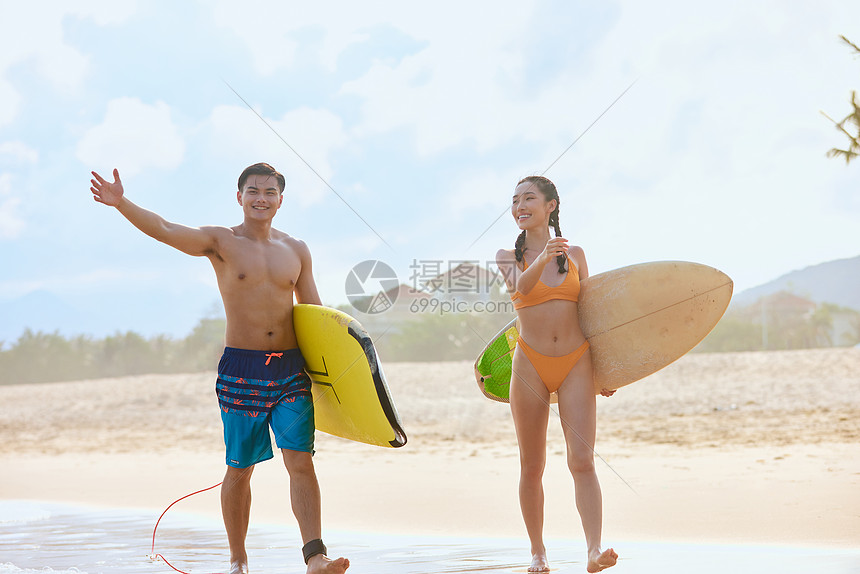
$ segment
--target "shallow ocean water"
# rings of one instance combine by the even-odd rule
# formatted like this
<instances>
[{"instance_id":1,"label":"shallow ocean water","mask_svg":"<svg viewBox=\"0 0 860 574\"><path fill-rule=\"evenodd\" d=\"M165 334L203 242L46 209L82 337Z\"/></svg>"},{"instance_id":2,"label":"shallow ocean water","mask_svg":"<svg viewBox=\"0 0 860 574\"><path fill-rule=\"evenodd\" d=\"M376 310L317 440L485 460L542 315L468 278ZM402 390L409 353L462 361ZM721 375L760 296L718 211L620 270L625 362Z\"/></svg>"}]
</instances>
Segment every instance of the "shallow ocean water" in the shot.
<instances>
[{"instance_id":1,"label":"shallow ocean water","mask_svg":"<svg viewBox=\"0 0 860 574\"><path fill-rule=\"evenodd\" d=\"M135 509L107 509L29 501L0 501L0 574L25 573L53 574L141 573L154 574L175 572L166 563L150 559L153 529L160 513ZM522 573L526 571L527 541L507 538L455 537L368 533L327 530L325 540L333 555L349 556L351 563L350 574ZM616 545L622 559L611 572L641 574L673 572L712 573L762 573L787 574L817 572L833 574L860 574L860 549L803 548L659 542L621 542ZM174 567L191 574L219 574L225 572L228 559L226 539L221 522L212 518L170 511L158 527L155 551L164 555ZM252 524L247 539L252 574L281 574L304 573L297 528L283 525ZM548 540L548 548L554 573L585 573L582 541Z\"/></svg>"}]
</instances>

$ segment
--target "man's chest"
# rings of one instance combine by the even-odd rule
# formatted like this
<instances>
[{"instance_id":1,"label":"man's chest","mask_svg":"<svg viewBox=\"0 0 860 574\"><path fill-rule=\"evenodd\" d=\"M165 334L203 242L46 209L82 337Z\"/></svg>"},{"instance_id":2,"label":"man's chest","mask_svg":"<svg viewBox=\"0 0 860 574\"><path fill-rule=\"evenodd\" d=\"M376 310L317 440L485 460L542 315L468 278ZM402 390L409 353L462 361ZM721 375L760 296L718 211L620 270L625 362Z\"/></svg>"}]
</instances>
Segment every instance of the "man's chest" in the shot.
<instances>
[{"instance_id":1,"label":"man's chest","mask_svg":"<svg viewBox=\"0 0 860 574\"><path fill-rule=\"evenodd\" d=\"M294 287L301 272L301 260L296 252L283 244L255 245L243 245L239 244L225 251L224 261L218 274L230 284L241 285L245 287L270 286L290 289Z\"/></svg>"}]
</instances>

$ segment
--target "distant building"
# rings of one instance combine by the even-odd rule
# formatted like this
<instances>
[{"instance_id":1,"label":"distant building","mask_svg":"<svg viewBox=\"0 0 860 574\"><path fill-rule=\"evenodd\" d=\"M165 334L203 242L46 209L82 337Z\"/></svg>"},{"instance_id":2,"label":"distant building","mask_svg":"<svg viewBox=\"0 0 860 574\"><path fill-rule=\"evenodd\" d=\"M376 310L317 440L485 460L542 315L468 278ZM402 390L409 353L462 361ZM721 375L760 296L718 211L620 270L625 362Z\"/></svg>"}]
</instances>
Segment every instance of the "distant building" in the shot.
<instances>
[{"instance_id":1,"label":"distant building","mask_svg":"<svg viewBox=\"0 0 860 574\"><path fill-rule=\"evenodd\" d=\"M860 313L852 309L831 304L823 303L819 305L807 298L785 291L780 291L760 298L756 303L734 310L734 315L750 323L761 325L763 348L775 348L771 345L777 344L777 348L806 348L826 346L841 346L852 345L860 336ZM788 347L778 346L780 341Z\"/></svg>"},{"instance_id":2,"label":"distant building","mask_svg":"<svg viewBox=\"0 0 860 574\"><path fill-rule=\"evenodd\" d=\"M462 261L452 268L433 276L424 278L413 275L413 288L443 300L456 300L472 302L481 301L498 301L505 296L506 289L504 281L499 272L487 270L473 261Z\"/></svg>"},{"instance_id":3,"label":"distant building","mask_svg":"<svg viewBox=\"0 0 860 574\"><path fill-rule=\"evenodd\" d=\"M753 320L768 316L776 315L783 316L788 315L804 317L810 317L817 307L816 303L808 299L786 291L781 291L776 293L762 297L755 303L747 306L739 310L739 314Z\"/></svg>"},{"instance_id":4,"label":"distant building","mask_svg":"<svg viewBox=\"0 0 860 574\"><path fill-rule=\"evenodd\" d=\"M357 300L355 306L350 305L343 307L345 311L354 316L371 335L390 334L399 333L403 323L415 317L415 310L428 305L431 298L429 294L413 290L409 285L399 284L396 288L369 296L363 300ZM356 308L366 308L371 312L365 313L360 311Z\"/></svg>"},{"instance_id":5,"label":"distant building","mask_svg":"<svg viewBox=\"0 0 860 574\"><path fill-rule=\"evenodd\" d=\"M433 314L441 315L462 312L512 312L504 282L498 272L490 271L471 261L459 262L448 270L439 272L443 262L433 261L414 266L410 284L399 284L397 288L375 294L354 302L356 306L348 306L343 309L357 318L372 336L384 333L388 336L400 333L404 324L409 321ZM361 312L356 308L369 309L368 313Z\"/></svg>"}]
</instances>

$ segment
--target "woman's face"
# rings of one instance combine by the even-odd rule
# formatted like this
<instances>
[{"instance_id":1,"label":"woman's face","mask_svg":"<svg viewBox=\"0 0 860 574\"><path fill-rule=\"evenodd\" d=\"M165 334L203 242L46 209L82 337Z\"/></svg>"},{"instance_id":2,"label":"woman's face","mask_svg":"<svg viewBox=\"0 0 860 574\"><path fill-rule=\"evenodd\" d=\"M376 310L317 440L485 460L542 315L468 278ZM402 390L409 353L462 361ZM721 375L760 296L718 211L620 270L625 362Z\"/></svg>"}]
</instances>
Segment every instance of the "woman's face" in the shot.
<instances>
[{"instance_id":1,"label":"woman's face","mask_svg":"<svg viewBox=\"0 0 860 574\"><path fill-rule=\"evenodd\" d=\"M526 181L521 183L516 187L512 203L512 215L519 228L524 230L548 226L549 217L557 204L556 200L547 201L535 183Z\"/></svg>"}]
</instances>

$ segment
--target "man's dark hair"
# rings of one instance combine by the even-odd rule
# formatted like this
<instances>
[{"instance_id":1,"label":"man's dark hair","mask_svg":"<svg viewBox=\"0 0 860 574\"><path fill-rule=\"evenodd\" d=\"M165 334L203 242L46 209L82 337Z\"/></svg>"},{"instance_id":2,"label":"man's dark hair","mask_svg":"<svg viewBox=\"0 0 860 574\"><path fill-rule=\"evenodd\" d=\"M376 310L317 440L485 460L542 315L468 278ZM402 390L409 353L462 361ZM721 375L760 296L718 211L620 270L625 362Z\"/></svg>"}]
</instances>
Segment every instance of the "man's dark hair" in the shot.
<instances>
[{"instance_id":1,"label":"man's dark hair","mask_svg":"<svg viewBox=\"0 0 860 574\"><path fill-rule=\"evenodd\" d=\"M284 176L267 163L257 163L246 168L241 174L238 180L238 190L241 192L249 176L254 175L259 175L268 177L273 176L276 178L281 193L283 193L285 186L285 180Z\"/></svg>"}]
</instances>

